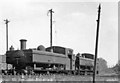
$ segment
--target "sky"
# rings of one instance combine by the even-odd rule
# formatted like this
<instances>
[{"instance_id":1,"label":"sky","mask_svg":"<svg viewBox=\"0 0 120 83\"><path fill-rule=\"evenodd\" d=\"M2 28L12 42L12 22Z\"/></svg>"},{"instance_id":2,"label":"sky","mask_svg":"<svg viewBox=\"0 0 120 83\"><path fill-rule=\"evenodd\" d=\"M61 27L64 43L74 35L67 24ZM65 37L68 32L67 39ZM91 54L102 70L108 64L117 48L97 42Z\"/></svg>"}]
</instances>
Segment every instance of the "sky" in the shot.
<instances>
[{"instance_id":1,"label":"sky","mask_svg":"<svg viewBox=\"0 0 120 83\"><path fill-rule=\"evenodd\" d=\"M118 59L118 4L117 0L113 1L104 0L104 2L101 1L103 0L82 0L80 1L76 0L72 1L74 0L66 1L68 0L62 1L57 1L53 0L49 1L45 0L46 1L40 0L0 0L0 54L5 54L6 50L6 31L5 24L4 20L7 19L10 21L8 25L9 25L9 48L12 44L15 49L20 49L20 44L19 40L22 39L26 39L27 41L27 49L32 48L36 48L40 45L44 45L45 47L49 47L50 45L50 18L48 10L53 9L54 13L53 14L53 45L61 46L73 49L75 54L80 53L89 53L94 54L95 50L95 44L96 34L97 22L96 22L98 14L98 6L100 2L101 4L101 8L100 29L99 35L98 52L98 57L101 57L107 61L108 66L113 66L117 63Z\"/></svg>"}]
</instances>

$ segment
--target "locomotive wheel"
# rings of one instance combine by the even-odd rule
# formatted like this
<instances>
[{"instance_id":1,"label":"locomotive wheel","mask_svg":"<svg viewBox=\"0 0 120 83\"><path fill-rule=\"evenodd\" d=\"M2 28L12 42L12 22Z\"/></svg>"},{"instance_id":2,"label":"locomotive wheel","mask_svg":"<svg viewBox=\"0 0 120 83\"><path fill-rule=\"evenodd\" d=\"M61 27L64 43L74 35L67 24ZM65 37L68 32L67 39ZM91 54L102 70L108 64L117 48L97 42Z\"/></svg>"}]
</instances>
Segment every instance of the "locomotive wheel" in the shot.
<instances>
[{"instance_id":1,"label":"locomotive wheel","mask_svg":"<svg viewBox=\"0 0 120 83\"><path fill-rule=\"evenodd\" d=\"M28 74L29 75L30 74L34 74L33 69L31 66L27 66L25 71L27 75Z\"/></svg>"}]
</instances>

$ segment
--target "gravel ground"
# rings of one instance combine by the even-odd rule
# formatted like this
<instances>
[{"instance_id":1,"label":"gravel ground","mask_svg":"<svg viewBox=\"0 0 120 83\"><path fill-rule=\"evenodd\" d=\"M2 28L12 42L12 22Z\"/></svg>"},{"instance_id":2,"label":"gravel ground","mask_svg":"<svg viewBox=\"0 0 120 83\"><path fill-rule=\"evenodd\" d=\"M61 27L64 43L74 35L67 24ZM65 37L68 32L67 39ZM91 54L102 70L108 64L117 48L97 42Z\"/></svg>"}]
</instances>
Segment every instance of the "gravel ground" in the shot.
<instances>
[{"instance_id":1,"label":"gravel ground","mask_svg":"<svg viewBox=\"0 0 120 83\"><path fill-rule=\"evenodd\" d=\"M16 81L20 83L23 83L22 81L30 81L28 82L33 81L35 81L31 83L34 83L36 81L40 81L38 82L43 81L51 81L56 83L57 81L57 83L60 82L61 83L62 80L62 82L65 81L70 81L68 82L72 81L70 82L77 81L75 82L80 81L78 82L83 83L87 82L92 83L92 76L80 76L66 75L25 75L27 76L23 75L15 75L17 76L13 75L15 76L11 75L2 75L0 81L0 82L3 81L8 81L11 83L14 83L9 81L15 81ZM97 76L96 79L96 81L100 82L101 83L101 82L106 83L107 82L111 82L116 83L114 82L118 83L117 80L118 82L118 77L116 76ZM2 82L5 83L9 83L7 82ZM25 83L27 82L24 82Z\"/></svg>"}]
</instances>

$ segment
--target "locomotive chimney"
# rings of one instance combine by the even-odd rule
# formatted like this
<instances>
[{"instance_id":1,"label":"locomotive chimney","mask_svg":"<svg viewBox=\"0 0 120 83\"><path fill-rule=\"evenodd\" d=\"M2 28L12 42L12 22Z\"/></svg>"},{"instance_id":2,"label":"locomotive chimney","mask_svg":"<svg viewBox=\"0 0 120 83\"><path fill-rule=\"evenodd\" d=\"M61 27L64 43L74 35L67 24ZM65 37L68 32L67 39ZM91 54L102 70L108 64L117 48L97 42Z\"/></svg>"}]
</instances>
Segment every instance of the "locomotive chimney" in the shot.
<instances>
[{"instance_id":1,"label":"locomotive chimney","mask_svg":"<svg viewBox=\"0 0 120 83\"><path fill-rule=\"evenodd\" d=\"M21 50L25 50L26 48L26 41L28 40L22 39L20 41L21 46Z\"/></svg>"}]
</instances>

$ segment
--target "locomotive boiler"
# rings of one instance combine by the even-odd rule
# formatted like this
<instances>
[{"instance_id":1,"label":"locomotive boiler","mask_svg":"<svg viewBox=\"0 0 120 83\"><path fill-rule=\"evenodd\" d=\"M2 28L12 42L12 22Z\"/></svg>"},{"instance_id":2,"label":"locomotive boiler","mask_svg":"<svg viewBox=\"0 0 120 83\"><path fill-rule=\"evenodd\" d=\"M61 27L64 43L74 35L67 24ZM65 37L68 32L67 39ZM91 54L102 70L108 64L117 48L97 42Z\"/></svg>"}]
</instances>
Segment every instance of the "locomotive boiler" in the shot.
<instances>
[{"instance_id":1,"label":"locomotive boiler","mask_svg":"<svg viewBox=\"0 0 120 83\"><path fill-rule=\"evenodd\" d=\"M73 49L69 48L67 48L59 46L54 46L46 48L42 45L39 46L35 49L26 49L26 42L27 40L22 39L21 41L20 39L21 45L21 49L19 50L11 50L6 52L6 63L8 64L12 64L13 68L17 72L24 72L25 74L25 71L29 72L40 73L44 73L48 72L53 73L64 73L69 74L67 73L75 74L77 71L77 75L79 70L81 72L79 73L85 74L85 72L92 73L93 69L93 58L91 58L89 57L94 55L82 54L83 55L77 54L76 57L74 53L73 55Z\"/></svg>"}]
</instances>

